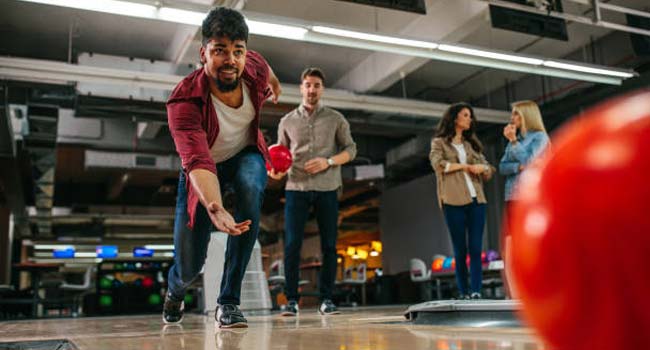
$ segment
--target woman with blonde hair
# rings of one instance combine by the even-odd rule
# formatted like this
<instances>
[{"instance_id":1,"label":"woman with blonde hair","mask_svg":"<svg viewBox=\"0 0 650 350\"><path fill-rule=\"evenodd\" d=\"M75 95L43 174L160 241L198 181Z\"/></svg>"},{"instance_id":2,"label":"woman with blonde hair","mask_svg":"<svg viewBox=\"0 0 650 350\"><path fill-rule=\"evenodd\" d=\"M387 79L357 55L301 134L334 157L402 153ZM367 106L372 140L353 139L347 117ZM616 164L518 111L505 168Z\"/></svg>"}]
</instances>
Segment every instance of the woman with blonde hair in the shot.
<instances>
[{"instance_id":1,"label":"woman with blonde hair","mask_svg":"<svg viewBox=\"0 0 650 350\"><path fill-rule=\"evenodd\" d=\"M532 101L519 101L512 104L511 122L504 127L503 135L509 142L501 159L499 166L500 174L506 176L505 189L506 215L516 199L515 187L520 174L531 161L549 146L549 138L544 126L540 110L537 104ZM512 285L508 283L510 279L508 275L511 254L510 249L510 237L508 228L504 228L501 245L506 266L505 273L503 277L506 294L512 298L516 297L516 291Z\"/></svg>"},{"instance_id":2,"label":"woman with blonde hair","mask_svg":"<svg viewBox=\"0 0 650 350\"><path fill-rule=\"evenodd\" d=\"M512 111L510 123L504 127L503 135L509 141L499 165L499 173L506 176L505 197L506 202L514 200L514 187L518 177L525 167L531 160L545 149L549 142L549 138L544 126L540 110L537 104L532 101L519 101L512 104Z\"/></svg>"},{"instance_id":3,"label":"woman with blonde hair","mask_svg":"<svg viewBox=\"0 0 650 350\"><path fill-rule=\"evenodd\" d=\"M482 273L481 253L486 213L486 199L483 189L483 183L490 179L495 170L486 160L482 153L483 147L475 133L477 121L471 106L465 103L455 103L448 108L439 124L431 144L430 161L437 178L437 192L439 203L443 211L452 241L456 264L456 277L460 299L481 299ZM470 259L470 284L468 289L466 257L469 251Z\"/></svg>"}]
</instances>

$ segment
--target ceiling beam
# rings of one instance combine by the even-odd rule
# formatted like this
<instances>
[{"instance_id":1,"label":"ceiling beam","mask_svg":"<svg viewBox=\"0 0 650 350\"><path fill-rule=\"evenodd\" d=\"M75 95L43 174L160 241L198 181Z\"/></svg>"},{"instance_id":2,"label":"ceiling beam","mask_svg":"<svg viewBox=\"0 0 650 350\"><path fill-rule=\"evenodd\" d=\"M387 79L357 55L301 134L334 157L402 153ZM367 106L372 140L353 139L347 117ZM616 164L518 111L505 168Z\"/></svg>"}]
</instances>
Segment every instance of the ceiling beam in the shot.
<instances>
[{"instance_id":1,"label":"ceiling beam","mask_svg":"<svg viewBox=\"0 0 650 350\"><path fill-rule=\"evenodd\" d=\"M580 62L561 62L541 56L535 57L504 51L498 51L480 47L467 47L368 33L316 24L316 23L276 17L271 18L267 15L246 12L248 25L250 34L329 45L382 52L505 70L616 85L620 85L622 80L636 76L635 72L602 66L586 65ZM104 0L101 4L66 0L22 0L33 2L55 5L127 16L131 16L199 26L206 14L201 11L194 11L114 0Z\"/></svg>"},{"instance_id":2,"label":"ceiling beam","mask_svg":"<svg viewBox=\"0 0 650 350\"><path fill-rule=\"evenodd\" d=\"M146 139L151 140L155 139L164 124L165 125L167 124L163 122L137 122L137 137L140 139Z\"/></svg>"},{"instance_id":3,"label":"ceiling beam","mask_svg":"<svg viewBox=\"0 0 650 350\"><path fill-rule=\"evenodd\" d=\"M488 6L483 3L471 0L441 0L428 5L427 15L418 17L402 30L399 34L408 37L421 37L426 40L435 41L458 42L472 32L485 21ZM338 88L346 87L354 91L363 93L384 91L405 76L418 69L430 61L426 58L391 54L382 52L376 52L371 54L359 64L344 75L333 85Z\"/></svg>"},{"instance_id":4,"label":"ceiling beam","mask_svg":"<svg viewBox=\"0 0 650 350\"><path fill-rule=\"evenodd\" d=\"M92 67L42 60L0 57L0 78L37 82L47 81L51 83L66 84L73 82L88 82L112 85L136 87L144 87L169 91L184 77L170 74L151 73L108 68ZM449 105L444 103L440 103L417 100L356 94L345 90L327 89L323 96L323 103L333 108L353 110L361 110L380 114L403 115L419 118L440 118ZM481 115L481 121L500 124L509 122L509 111L477 108L475 112ZM280 97L279 102L284 103L299 104L302 99L298 85L283 84L283 93Z\"/></svg>"},{"instance_id":5,"label":"ceiling beam","mask_svg":"<svg viewBox=\"0 0 650 350\"><path fill-rule=\"evenodd\" d=\"M173 37L171 38L164 55L165 59L174 63L175 64L179 64L186 55L188 50L191 46L192 42L198 31L196 26L182 26L175 32ZM198 59L198 51L196 55Z\"/></svg>"}]
</instances>

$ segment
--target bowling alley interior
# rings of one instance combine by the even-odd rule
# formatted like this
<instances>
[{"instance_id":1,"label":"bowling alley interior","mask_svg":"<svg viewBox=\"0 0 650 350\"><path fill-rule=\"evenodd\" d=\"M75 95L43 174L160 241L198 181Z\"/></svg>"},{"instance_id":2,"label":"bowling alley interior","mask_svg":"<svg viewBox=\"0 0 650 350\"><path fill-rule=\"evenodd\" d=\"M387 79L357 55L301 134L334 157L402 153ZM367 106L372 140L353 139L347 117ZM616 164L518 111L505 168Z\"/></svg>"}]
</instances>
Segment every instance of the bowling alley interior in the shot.
<instances>
[{"instance_id":1,"label":"bowling alley interior","mask_svg":"<svg viewBox=\"0 0 650 350\"><path fill-rule=\"evenodd\" d=\"M650 141L650 2L641 0L1 0L0 21L0 349L314 349L565 350L650 348L650 282L649 157Z\"/></svg>"}]
</instances>

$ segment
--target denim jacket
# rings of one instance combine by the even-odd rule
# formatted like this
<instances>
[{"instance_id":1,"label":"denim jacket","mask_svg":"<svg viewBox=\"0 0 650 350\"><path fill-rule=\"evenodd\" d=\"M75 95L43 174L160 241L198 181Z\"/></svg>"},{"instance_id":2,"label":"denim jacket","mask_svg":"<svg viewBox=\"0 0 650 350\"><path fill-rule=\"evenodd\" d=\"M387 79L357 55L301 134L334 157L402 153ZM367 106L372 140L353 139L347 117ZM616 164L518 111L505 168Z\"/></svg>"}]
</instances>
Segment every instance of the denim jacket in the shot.
<instances>
[{"instance_id":1,"label":"denim jacket","mask_svg":"<svg viewBox=\"0 0 650 350\"><path fill-rule=\"evenodd\" d=\"M514 145L509 142L500 161L499 166L499 174L506 176L505 189L505 201L514 200L514 190L515 184L520 173L519 166L526 165L535 157L545 149L549 142L548 135L542 131L529 131L525 137L517 134L518 142Z\"/></svg>"}]
</instances>

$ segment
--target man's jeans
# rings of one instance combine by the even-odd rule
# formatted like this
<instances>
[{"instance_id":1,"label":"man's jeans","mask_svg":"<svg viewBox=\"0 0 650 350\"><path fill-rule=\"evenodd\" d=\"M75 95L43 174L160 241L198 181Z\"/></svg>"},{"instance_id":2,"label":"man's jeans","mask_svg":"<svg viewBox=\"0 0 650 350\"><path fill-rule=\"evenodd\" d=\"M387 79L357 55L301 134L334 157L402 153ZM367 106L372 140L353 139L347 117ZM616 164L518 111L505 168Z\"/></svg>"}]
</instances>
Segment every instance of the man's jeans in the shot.
<instances>
[{"instance_id":1,"label":"man's jeans","mask_svg":"<svg viewBox=\"0 0 650 350\"><path fill-rule=\"evenodd\" d=\"M321 300L332 298L332 292L336 276L337 261L336 248L338 216L338 204L337 191L286 191L285 220L285 265L286 295L288 300L299 301L298 288L300 255L303 239L305 225L309 216L309 209L313 205L320 233L322 258L319 285Z\"/></svg>"},{"instance_id":2,"label":"man's jeans","mask_svg":"<svg viewBox=\"0 0 650 350\"><path fill-rule=\"evenodd\" d=\"M228 236L221 289L217 304L240 304L241 285L253 248L258 236L260 215L267 178L263 157L255 147L247 147L238 154L216 166L220 185L223 193L226 188L234 189L236 201L234 216L236 223L251 219L250 230L238 236ZM183 300L186 288L195 280L204 265L211 233L214 227L203 205L199 203L197 208L194 229L190 230L187 226L189 218L186 208L187 204L186 177L182 170L179 179L174 230L175 264L171 267L168 277L168 292L175 301Z\"/></svg>"}]
</instances>

